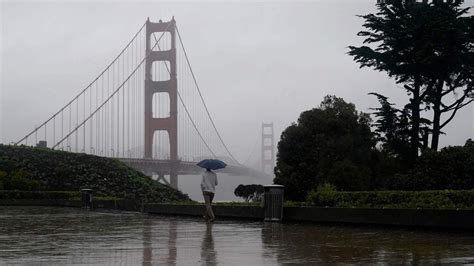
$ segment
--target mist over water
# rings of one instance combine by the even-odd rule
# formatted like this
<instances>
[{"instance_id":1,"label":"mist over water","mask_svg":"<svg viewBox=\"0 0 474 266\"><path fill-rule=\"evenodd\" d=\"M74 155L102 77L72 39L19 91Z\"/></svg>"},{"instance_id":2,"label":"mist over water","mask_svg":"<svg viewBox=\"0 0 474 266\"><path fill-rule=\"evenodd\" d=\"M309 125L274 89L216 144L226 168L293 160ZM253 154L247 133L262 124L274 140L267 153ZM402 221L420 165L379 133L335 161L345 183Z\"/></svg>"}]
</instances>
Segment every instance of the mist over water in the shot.
<instances>
[{"instance_id":1,"label":"mist over water","mask_svg":"<svg viewBox=\"0 0 474 266\"><path fill-rule=\"evenodd\" d=\"M218 177L218 186L216 186L216 191L214 201L242 201L244 200L234 195L234 191L237 186L241 184L247 185L250 184L260 184L264 185L269 184L273 184L273 178L261 179L262 178L257 179L252 177L238 176L233 176L221 173L217 173ZM183 176L178 176L178 187L182 192L187 194L192 200L199 201L203 201L203 198L200 186L202 176L198 175L187 175Z\"/></svg>"}]
</instances>

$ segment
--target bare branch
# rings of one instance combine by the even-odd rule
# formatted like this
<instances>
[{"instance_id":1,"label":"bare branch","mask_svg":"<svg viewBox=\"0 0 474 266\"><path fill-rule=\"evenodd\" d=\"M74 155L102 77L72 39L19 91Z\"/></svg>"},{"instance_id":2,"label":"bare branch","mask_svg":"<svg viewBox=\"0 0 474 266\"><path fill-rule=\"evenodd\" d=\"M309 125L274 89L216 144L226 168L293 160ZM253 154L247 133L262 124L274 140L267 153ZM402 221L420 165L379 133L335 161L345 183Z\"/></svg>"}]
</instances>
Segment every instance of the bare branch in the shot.
<instances>
[{"instance_id":1,"label":"bare branch","mask_svg":"<svg viewBox=\"0 0 474 266\"><path fill-rule=\"evenodd\" d=\"M455 101L450 105L449 106L442 103L442 106L445 108L440 110L441 113L447 112L455 109L459 109L459 105L462 104L467 96L468 95L463 95L463 96Z\"/></svg>"},{"instance_id":2,"label":"bare branch","mask_svg":"<svg viewBox=\"0 0 474 266\"><path fill-rule=\"evenodd\" d=\"M409 91L413 93L414 91L414 89L408 85L404 85L404 88Z\"/></svg>"},{"instance_id":3,"label":"bare branch","mask_svg":"<svg viewBox=\"0 0 474 266\"><path fill-rule=\"evenodd\" d=\"M463 102L459 102L458 106L454 109L453 110L452 114L451 115L442 125L441 123L440 129L441 129L449 123L454 117L457 111L463 107L474 101L474 99L472 99L470 100L464 104L460 104Z\"/></svg>"}]
</instances>

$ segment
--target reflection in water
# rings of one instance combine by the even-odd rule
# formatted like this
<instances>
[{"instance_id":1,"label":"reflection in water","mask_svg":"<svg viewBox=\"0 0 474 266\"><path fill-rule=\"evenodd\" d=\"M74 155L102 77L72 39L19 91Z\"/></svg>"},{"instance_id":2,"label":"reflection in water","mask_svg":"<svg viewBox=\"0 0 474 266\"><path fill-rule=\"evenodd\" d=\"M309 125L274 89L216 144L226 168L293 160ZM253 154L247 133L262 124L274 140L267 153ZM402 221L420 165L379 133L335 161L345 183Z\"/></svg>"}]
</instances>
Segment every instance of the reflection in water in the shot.
<instances>
[{"instance_id":1,"label":"reflection in water","mask_svg":"<svg viewBox=\"0 0 474 266\"><path fill-rule=\"evenodd\" d=\"M203 238L201 246L201 264L204 265L208 265L216 262L216 252L214 248L214 243L213 239L212 232L213 223L207 223L206 226L206 230L204 235Z\"/></svg>"},{"instance_id":2,"label":"reflection in water","mask_svg":"<svg viewBox=\"0 0 474 266\"><path fill-rule=\"evenodd\" d=\"M177 238L177 230L176 228L177 224L175 223L169 223L169 228L168 247L168 256L166 260L166 264L168 265L172 265L176 264L177 254L177 248L176 244Z\"/></svg>"},{"instance_id":3,"label":"reflection in water","mask_svg":"<svg viewBox=\"0 0 474 266\"><path fill-rule=\"evenodd\" d=\"M356 226L296 224L265 223L263 227L262 238L264 249L271 254L276 254L279 263L365 263L370 264L382 262L392 264L423 264L444 263L458 261L474 263L474 235L465 233L442 231L441 232L404 229L385 228L381 227L372 228L365 226Z\"/></svg>"},{"instance_id":4,"label":"reflection in water","mask_svg":"<svg viewBox=\"0 0 474 266\"><path fill-rule=\"evenodd\" d=\"M200 261L203 265L215 264L256 265L271 264L324 264L345 263L372 264L376 262L387 264L399 264L474 263L474 234L470 232L439 232L375 227L318 225L312 224L287 224L221 220L214 224L207 224L198 218L168 217L126 212L89 211L71 208L27 207L0 207L0 264L40 264L135 265L139 264L148 265L194 265Z\"/></svg>"},{"instance_id":5,"label":"reflection in water","mask_svg":"<svg viewBox=\"0 0 474 266\"><path fill-rule=\"evenodd\" d=\"M151 265L153 255L152 248L152 220L150 219L145 219L143 225L143 263L141 263L145 266L146 265Z\"/></svg>"},{"instance_id":6,"label":"reflection in water","mask_svg":"<svg viewBox=\"0 0 474 266\"><path fill-rule=\"evenodd\" d=\"M164 261L168 265L176 265L177 251L176 243L177 237L177 230L176 228L177 224L172 222L168 224L168 229L167 231L168 235L168 239L166 247L167 253L163 260L159 258L157 259L153 257L153 243L155 240L155 243L163 239L164 238L158 230L156 233L161 235L154 239L153 236L153 222L154 220L149 217L144 217L143 228L143 254L142 265L153 265L157 261ZM162 255L159 249L161 249L157 247L158 255Z\"/></svg>"}]
</instances>

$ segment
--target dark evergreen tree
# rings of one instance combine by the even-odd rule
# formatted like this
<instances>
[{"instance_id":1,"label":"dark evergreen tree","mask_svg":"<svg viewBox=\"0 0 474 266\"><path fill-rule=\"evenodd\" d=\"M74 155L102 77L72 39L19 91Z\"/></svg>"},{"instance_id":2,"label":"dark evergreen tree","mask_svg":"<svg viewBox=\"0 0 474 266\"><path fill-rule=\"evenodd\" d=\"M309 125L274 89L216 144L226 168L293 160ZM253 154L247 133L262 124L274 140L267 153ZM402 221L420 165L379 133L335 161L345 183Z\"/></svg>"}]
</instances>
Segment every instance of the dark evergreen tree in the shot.
<instances>
[{"instance_id":1,"label":"dark evergreen tree","mask_svg":"<svg viewBox=\"0 0 474 266\"><path fill-rule=\"evenodd\" d=\"M390 103L387 97L376 93L369 93L377 97L381 107L371 109L376 111L373 113L376 118L374 125L376 128L375 132L377 136L377 140L381 143L382 150L389 155L400 159L405 162L409 159L410 143L410 110L408 106L401 110L394 107L394 104Z\"/></svg>"},{"instance_id":2,"label":"dark evergreen tree","mask_svg":"<svg viewBox=\"0 0 474 266\"><path fill-rule=\"evenodd\" d=\"M459 109L474 101L474 75L474 16L468 16L469 8L461 8L462 1L436 1L425 6L429 14L429 18L426 22L427 31L431 40L426 42L426 49L432 53L426 58L426 63L427 67L426 72L428 82L434 84L431 91L429 91L426 101L433 113L432 122L432 128L431 149L437 150L441 131L454 117ZM448 115L446 119L442 119L443 114Z\"/></svg>"},{"instance_id":3,"label":"dark evergreen tree","mask_svg":"<svg viewBox=\"0 0 474 266\"><path fill-rule=\"evenodd\" d=\"M420 146L427 146L427 133L432 133L432 148L437 149L440 128L446 125L454 116L457 110L470 102L469 96L472 95L473 66L472 45L473 41L472 17L465 17L469 9L460 7L463 1L435 1L427 2L387 0L377 3L378 13L360 16L366 20L363 26L367 29L358 33L359 36L365 37L364 44L374 45L375 47L365 45L358 47L350 46L349 54L363 67L371 67L377 70L385 72L403 86L410 98L406 105L409 109L410 117L410 159L413 163L418 156ZM448 104L442 103L442 98L457 90L461 94L454 103ZM427 120L422 118L421 112L427 109L434 109L434 116L432 120ZM451 117L441 124L439 117L442 112L452 112ZM433 125L429 130L425 125ZM424 134L424 139L420 139L420 134Z\"/></svg>"},{"instance_id":4,"label":"dark evergreen tree","mask_svg":"<svg viewBox=\"0 0 474 266\"><path fill-rule=\"evenodd\" d=\"M357 112L354 104L345 102L342 98L331 96L326 96L320 106L311 110L301 113L297 123L291 125L283 131L280 142L278 144L277 165L275 169L276 178L274 182L285 186L285 198L296 201L304 201L308 192L312 189L316 189L319 184L328 183L336 186L340 190L364 190L372 188L373 180L377 176L375 158L376 160L375 139L369 125L371 120L367 114Z\"/></svg>"}]
</instances>

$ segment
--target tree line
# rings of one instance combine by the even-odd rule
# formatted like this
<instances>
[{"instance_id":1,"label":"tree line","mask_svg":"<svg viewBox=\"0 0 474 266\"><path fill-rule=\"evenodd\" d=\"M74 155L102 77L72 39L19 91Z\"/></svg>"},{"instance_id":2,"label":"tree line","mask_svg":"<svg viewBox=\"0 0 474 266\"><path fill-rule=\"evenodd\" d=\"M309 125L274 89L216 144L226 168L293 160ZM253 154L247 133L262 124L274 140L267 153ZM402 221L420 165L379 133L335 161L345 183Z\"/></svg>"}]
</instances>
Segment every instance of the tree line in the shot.
<instances>
[{"instance_id":1,"label":"tree line","mask_svg":"<svg viewBox=\"0 0 474 266\"><path fill-rule=\"evenodd\" d=\"M427 2L387 0L377 4L377 13L359 16L364 19L363 30L356 34L364 38L363 46L349 46L348 54L362 67L368 67L385 73L397 83L407 93L408 101L399 108L385 96L376 92L370 94L379 100L380 106L373 108L373 116L356 110L355 105L335 96L327 95L319 107L303 112L298 119L282 133L278 148L275 183L285 185L288 199L304 201L309 191L316 189L318 185L328 183L340 190L388 190L474 189L474 143L469 139L463 147L447 147L439 151L439 140L444 128L449 124L460 110L474 101L474 41L474 18L469 13L470 7L463 7L463 1L435 1Z\"/></svg>"}]
</instances>

